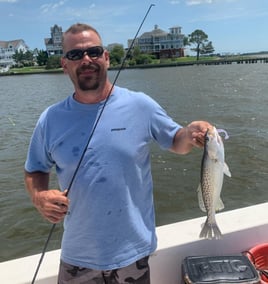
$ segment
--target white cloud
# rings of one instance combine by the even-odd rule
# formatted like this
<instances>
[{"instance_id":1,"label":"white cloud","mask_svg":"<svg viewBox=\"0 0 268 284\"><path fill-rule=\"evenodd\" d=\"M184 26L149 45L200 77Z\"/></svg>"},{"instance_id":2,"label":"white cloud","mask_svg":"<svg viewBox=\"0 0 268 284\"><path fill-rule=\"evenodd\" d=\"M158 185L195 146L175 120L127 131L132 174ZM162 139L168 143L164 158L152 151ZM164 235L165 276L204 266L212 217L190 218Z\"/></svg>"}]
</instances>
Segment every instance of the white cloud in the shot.
<instances>
[{"instance_id":1,"label":"white cloud","mask_svg":"<svg viewBox=\"0 0 268 284\"><path fill-rule=\"evenodd\" d=\"M172 5L175 5L180 4L180 0L172 0L168 2Z\"/></svg>"},{"instance_id":2,"label":"white cloud","mask_svg":"<svg viewBox=\"0 0 268 284\"><path fill-rule=\"evenodd\" d=\"M19 0L0 0L0 3L14 3L18 1Z\"/></svg>"},{"instance_id":3,"label":"white cloud","mask_svg":"<svg viewBox=\"0 0 268 284\"><path fill-rule=\"evenodd\" d=\"M64 5L66 1L67 0L60 0L60 1L56 3L52 3L44 4L40 7L42 13L46 13L50 12L49 13L56 10L60 7Z\"/></svg>"},{"instance_id":4,"label":"white cloud","mask_svg":"<svg viewBox=\"0 0 268 284\"><path fill-rule=\"evenodd\" d=\"M210 4L217 3L227 3L236 2L240 0L185 0L186 5L190 5L188 6L195 5Z\"/></svg>"},{"instance_id":5,"label":"white cloud","mask_svg":"<svg viewBox=\"0 0 268 284\"><path fill-rule=\"evenodd\" d=\"M186 0L186 4L189 5L196 5L207 4L211 4L216 2L218 0Z\"/></svg>"}]
</instances>

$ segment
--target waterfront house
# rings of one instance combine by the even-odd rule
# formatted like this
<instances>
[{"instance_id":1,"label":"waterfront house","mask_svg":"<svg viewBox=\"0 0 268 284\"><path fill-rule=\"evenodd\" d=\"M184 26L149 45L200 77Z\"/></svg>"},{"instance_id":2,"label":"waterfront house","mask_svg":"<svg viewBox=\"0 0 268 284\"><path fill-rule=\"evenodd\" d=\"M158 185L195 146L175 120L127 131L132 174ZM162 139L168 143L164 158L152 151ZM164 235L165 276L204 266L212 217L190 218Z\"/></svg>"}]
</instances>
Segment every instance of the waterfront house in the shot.
<instances>
[{"instance_id":1,"label":"waterfront house","mask_svg":"<svg viewBox=\"0 0 268 284\"><path fill-rule=\"evenodd\" d=\"M63 33L62 31L62 27L61 27L57 25L53 25L55 26L51 27L51 36L50 38L46 38L44 39L47 53L49 57L50 56L56 55L60 56L63 54L62 45L62 37Z\"/></svg>"},{"instance_id":2,"label":"waterfront house","mask_svg":"<svg viewBox=\"0 0 268 284\"><path fill-rule=\"evenodd\" d=\"M169 28L169 32L164 31L157 26L159 25L155 25L153 31L143 33L142 35L135 40L134 46L140 47L139 48L142 53L153 54L158 58L167 58L184 57L184 45L183 40L185 35L181 33L181 27L177 26ZM131 38L128 42L128 47L130 47L132 41Z\"/></svg>"},{"instance_id":3,"label":"waterfront house","mask_svg":"<svg viewBox=\"0 0 268 284\"><path fill-rule=\"evenodd\" d=\"M24 53L28 51L28 47L22 39L17 39L19 40L1 41L0 42L0 67L4 67L5 68L14 65L15 63L13 56L17 50L19 53L20 51Z\"/></svg>"},{"instance_id":4,"label":"waterfront house","mask_svg":"<svg viewBox=\"0 0 268 284\"><path fill-rule=\"evenodd\" d=\"M169 58L184 57L184 34L181 33L181 27L177 26L171 27L168 32L164 31L155 25L153 31L143 33L142 35L135 40L134 47L137 46L142 53L152 54L156 56L156 58ZM45 38L45 43L46 49L48 56L57 55L61 56L63 54L62 45L62 38L63 33L62 31L62 27L55 25L51 28L51 38ZM115 44L108 45L108 50L112 50ZM128 48L130 47L132 40L128 40Z\"/></svg>"}]
</instances>

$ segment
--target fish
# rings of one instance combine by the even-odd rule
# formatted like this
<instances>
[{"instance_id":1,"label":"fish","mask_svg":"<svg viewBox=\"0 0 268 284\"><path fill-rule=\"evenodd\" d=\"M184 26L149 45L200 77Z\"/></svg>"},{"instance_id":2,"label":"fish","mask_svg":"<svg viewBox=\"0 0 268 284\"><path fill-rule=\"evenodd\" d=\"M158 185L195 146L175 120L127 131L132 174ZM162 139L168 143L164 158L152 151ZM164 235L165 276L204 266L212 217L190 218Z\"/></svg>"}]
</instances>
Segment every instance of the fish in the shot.
<instances>
[{"instance_id":1,"label":"fish","mask_svg":"<svg viewBox=\"0 0 268 284\"><path fill-rule=\"evenodd\" d=\"M225 162L224 144L220 135L219 136L219 132L225 132L225 139L229 138L227 132L224 130L217 130L214 126L207 130L205 137L204 149L203 154L201 165L201 174L200 181L197 192L198 192L198 200L200 209L207 214L207 218L203 226L199 236L200 238L215 239L219 239L223 236L216 222L216 212L221 210L224 208L224 204L221 198L221 193L223 182L224 174L231 177L231 173L228 166Z\"/></svg>"}]
</instances>

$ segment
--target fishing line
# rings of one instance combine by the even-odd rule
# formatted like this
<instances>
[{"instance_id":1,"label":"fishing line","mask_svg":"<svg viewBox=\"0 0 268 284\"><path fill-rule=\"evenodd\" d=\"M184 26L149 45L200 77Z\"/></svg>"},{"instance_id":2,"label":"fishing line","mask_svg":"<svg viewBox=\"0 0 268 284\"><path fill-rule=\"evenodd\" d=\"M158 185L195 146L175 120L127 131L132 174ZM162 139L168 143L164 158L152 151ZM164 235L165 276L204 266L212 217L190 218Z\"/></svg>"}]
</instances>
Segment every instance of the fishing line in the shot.
<instances>
[{"instance_id":1,"label":"fishing line","mask_svg":"<svg viewBox=\"0 0 268 284\"><path fill-rule=\"evenodd\" d=\"M143 24L147 17L151 9L156 4L151 4L148 9L135 35L122 62L113 82L113 83L105 100L102 108L97 118L90 135L89 135L88 139L81 156L74 172L71 180L66 192L66 196L68 196L78 171L82 162L94 133L98 124L109 99L111 95L112 91L121 72L124 66L126 60L129 56L132 48L133 48L135 41L143 25ZM50 240L54 230L56 226L56 223L54 223L51 228L46 241L44 247L42 251L41 256L33 277L31 284L34 284L41 265L47 249Z\"/></svg>"}]
</instances>

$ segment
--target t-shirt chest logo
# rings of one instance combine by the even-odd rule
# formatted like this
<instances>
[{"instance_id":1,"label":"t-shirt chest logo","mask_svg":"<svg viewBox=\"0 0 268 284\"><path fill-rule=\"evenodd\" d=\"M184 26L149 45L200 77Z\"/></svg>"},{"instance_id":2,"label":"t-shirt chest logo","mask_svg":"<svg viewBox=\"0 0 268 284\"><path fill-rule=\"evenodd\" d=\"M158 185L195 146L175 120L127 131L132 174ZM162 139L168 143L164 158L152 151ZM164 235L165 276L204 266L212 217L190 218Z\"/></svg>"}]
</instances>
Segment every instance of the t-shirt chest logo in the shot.
<instances>
[{"instance_id":1,"label":"t-shirt chest logo","mask_svg":"<svg viewBox=\"0 0 268 284\"><path fill-rule=\"evenodd\" d=\"M120 131L124 131L127 129L124 127L120 127L122 128L113 128L112 127L111 132L115 132L116 130L116 132Z\"/></svg>"}]
</instances>

